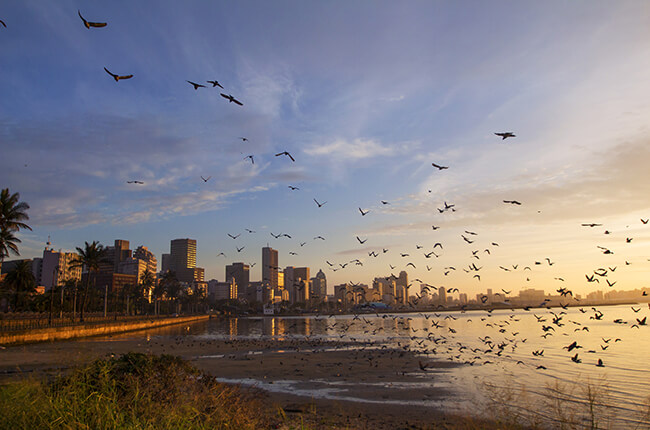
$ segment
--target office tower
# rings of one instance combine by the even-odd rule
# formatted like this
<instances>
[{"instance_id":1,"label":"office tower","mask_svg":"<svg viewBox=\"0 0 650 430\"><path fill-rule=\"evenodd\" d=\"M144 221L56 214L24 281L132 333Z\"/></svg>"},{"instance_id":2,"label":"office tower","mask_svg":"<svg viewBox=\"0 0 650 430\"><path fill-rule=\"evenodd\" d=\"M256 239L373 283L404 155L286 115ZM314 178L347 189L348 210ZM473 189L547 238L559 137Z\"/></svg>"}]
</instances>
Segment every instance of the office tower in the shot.
<instances>
[{"instance_id":1,"label":"office tower","mask_svg":"<svg viewBox=\"0 0 650 430\"><path fill-rule=\"evenodd\" d=\"M309 283L310 279L310 267L298 267L293 269L294 281L293 286L289 285L285 286L288 288L293 288L294 294L295 302L305 302L309 300L310 296L310 287Z\"/></svg>"},{"instance_id":2,"label":"office tower","mask_svg":"<svg viewBox=\"0 0 650 430\"><path fill-rule=\"evenodd\" d=\"M445 305L447 301L447 296L445 287L439 287L438 292L439 290L439 303Z\"/></svg>"},{"instance_id":3,"label":"office tower","mask_svg":"<svg viewBox=\"0 0 650 430\"><path fill-rule=\"evenodd\" d=\"M144 261L147 265L147 269L151 274L155 275L157 272L157 260L154 254L150 251L149 251L147 247L143 246L139 246L133 254L133 258Z\"/></svg>"},{"instance_id":4,"label":"office tower","mask_svg":"<svg viewBox=\"0 0 650 430\"><path fill-rule=\"evenodd\" d=\"M238 263L233 263L225 267L225 282L229 282L234 279L237 289L236 296L243 299L246 295L246 292L250 283L250 269L249 265L240 262Z\"/></svg>"},{"instance_id":5,"label":"office tower","mask_svg":"<svg viewBox=\"0 0 650 430\"><path fill-rule=\"evenodd\" d=\"M310 295L313 299L322 301L326 299L327 293L327 284L326 277L323 271L319 269L319 271L315 277L311 279L312 288L310 290Z\"/></svg>"},{"instance_id":6,"label":"office tower","mask_svg":"<svg viewBox=\"0 0 650 430\"><path fill-rule=\"evenodd\" d=\"M72 267L72 263L77 257L77 253L67 253L59 251L54 251L47 248L43 252L43 256L40 271L40 277L41 285L45 286L46 291L54 287L60 286L69 280L81 280L82 267Z\"/></svg>"},{"instance_id":7,"label":"office tower","mask_svg":"<svg viewBox=\"0 0 650 430\"><path fill-rule=\"evenodd\" d=\"M398 278L396 280L396 298L399 303L406 304L408 301L408 276L406 271L401 271Z\"/></svg>"},{"instance_id":8,"label":"office tower","mask_svg":"<svg viewBox=\"0 0 650 430\"><path fill-rule=\"evenodd\" d=\"M170 270L177 272L181 269L196 268L196 247L197 243L196 240L190 239L176 239L171 241L170 248Z\"/></svg>"},{"instance_id":9,"label":"office tower","mask_svg":"<svg viewBox=\"0 0 650 430\"><path fill-rule=\"evenodd\" d=\"M118 273L119 269L119 264L131 257L131 251L129 248L129 241L125 240L114 240L114 246L106 246L105 248L106 252L105 261L101 262L99 266L99 271L106 272Z\"/></svg>"},{"instance_id":10,"label":"office tower","mask_svg":"<svg viewBox=\"0 0 650 430\"><path fill-rule=\"evenodd\" d=\"M204 269L196 267L196 260L197 240L186 238L184 239L175 239L171 241L170 248L170 270L176 273L176 276L179 281L187 283L200 282L204 282Z\"/></svg>"},{"instance_id":11,"label":"office tower","mask_svg":"<svg viewBox=\"0 0 650 430\"><path fill-rule=\"evenodd\" d=\"M170 270L171 264L171 254L162 254L161 263L161 272L164 273Z\"/></svg>"},{"instance_id":12,"label":"office tower","mask_svg":"<svg viewBox=\"0 0 650 430\"><path fill-rule=\"evenodd\" d=\"M263 247L262 250L262 283L269 285L271 289L275 290L278 286L278 269L279 271L278 251L273 249L269 247ZM285 285L286 283L286 275L285 277Z\"/></svg>"}]
</instances>

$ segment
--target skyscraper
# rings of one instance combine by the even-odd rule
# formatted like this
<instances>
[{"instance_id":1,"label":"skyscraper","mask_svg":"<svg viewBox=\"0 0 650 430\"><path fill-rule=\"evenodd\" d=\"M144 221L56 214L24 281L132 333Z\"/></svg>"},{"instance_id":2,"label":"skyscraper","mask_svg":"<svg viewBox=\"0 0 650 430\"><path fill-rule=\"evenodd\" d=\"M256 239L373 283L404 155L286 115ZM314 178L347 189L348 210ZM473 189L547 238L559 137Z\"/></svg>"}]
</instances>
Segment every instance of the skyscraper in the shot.
<instances>
[{"instance_id":1,"label":"skyscraper","mask_svg":"<svg viewBox=\"0 0 650 430\"><path fill-rule=\"evenodd\" d=\"M196 268L196 258L197 240L187 238L185 239L178 239L172 240L170 246L169 269L175 273L178 280L182 282L191 283L195 281L204 282L204 268Z\"/></svg>"},{"instance_id":2,"label":"skyscraper","mask_svg":"<svg viewBox=\"0 0 650 430\"><path fill-rule=\"evenodd\" d=\"M250 269L249 265L240 262L238 263L233 263L225 267L225 283L229 283L233 278L237 286L237 297L242 299L246 297L246 292L248 287L250 283Z\"/></svg>"},{"instance_id":3,"label":"skyscraper","mask_svg":"<svg viewBox=\"0 0 650 430\"><path fill-rule=\"evenodd\" d=\"M262 248L262 284L268 284L274 291L278 286L278 269L279 271L278 251L271 248L272 247L266 247ZM286 283L286 277L285 280Z\"/></svg>"}]
</instances>

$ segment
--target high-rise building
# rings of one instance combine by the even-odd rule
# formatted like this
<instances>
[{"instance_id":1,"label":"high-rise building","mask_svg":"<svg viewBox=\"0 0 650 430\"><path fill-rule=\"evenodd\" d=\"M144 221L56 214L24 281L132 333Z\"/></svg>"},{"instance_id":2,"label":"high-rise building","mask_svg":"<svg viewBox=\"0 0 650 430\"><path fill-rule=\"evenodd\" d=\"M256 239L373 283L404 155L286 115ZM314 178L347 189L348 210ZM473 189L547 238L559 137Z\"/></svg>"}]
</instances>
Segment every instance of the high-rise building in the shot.
<instances>
[{"instance_id":1,"label":"high-rise building","mask_svg":"<svg viewBox=\"0 0 650 430\"><path fill-rule=\"evenodd\" d=\"M267 247L262 248L262 283L269 285L271 289L275 290L278 286L278 269L279 271L278 251L271 248L267 246ZM286 275L285 277L285 285L286 283Z\"/></svg>"},{"instance_id":2,"label":"high-rise building","mask_svg":"<svg viewBox=\"0 0 650 430\"><path fill-rule=\"evenodd\" d=\"M73 267L72 263L77 257L77 253L69 253L58 251L54 251L48 248L43 251L43 256L40 271L40 284L45 286L46 291L54 287L62 286L67 280L81 280L82 267Z\"/></svg>"},{"instance_id":3,"label":"high-rise building","mask_svg":"<svg viewBox=\"0 0 650 430\"><path fill-rule=\"evenodd\" d=\"M170 248L170 270L177 272L181 269L193 268L196 267L196 256L197 242L193 239L185 238L187 239L175 239L171 241Z\"/></svg>"},{"instance_id":4,"label":"high-rise building","mask_svg":"<svg viewBox=\"0 0 650 430\"><path fill-rule=\"evenodd\" d=\"M151 274L155 275L157 272L157 260L154 254L150 251L149 251L147 247L143 246L139 246L133 254L133 258L135 258L144 261L147 265L147 269Z\"/></svg>"},{"instance_id":5,"label":"high-rise building","mask_svg":"<svg viewBox=\"0 0 650 430\"><path fill-rule=\"evenodd\" d=\"M241 262L237 263L233 263L225 267L225 282L229 282L234 279L237 289L236 296L243 299L246 295L246 292L250 283L250 266Z\"/></svg>"},{"instance_id":6,"label":"high-rise building","mask_svg":"<svg viewBox=\"0 0 650 430\"><path fill-rule=\"evenodd\" d=\"M285 283L285 288L289 289L290 292L293 288L294 294L294 302L305 302L309 300L310 296L310 267L295 267L293 271L294 278L293 285L286 285Z\"/></svg>"},{"instance_id":7,"label":"high-rise building","mask_svg":"<svg viewBox=\"0 0 650 430\"><path fill-rule=\"evenodd\" d=\"M119 264L131 257L131 251L129 248L129 241L125 240L118 240L120 239L114 241L114 246L106 246L105 248L106 252L105 261L101 262L98 269L103 272L119 273Z\"/></svg>"},{"instance_id":8,"label":"high-rise building","mask_svg":"<svg viewBox=\"0 0 650 430\"><path fill-rule=\"evenodd\" d=\"M445 305L447 301L447 295L445 287L441 286L438 290L439 294L439 303Z\"/></svg>"},{"instance_id":9,"label":"high-rise building","mask_svg":"<svg viewBox=\"0 0 650 430\"><path fill-rule=\"evenodd\" d=\"M175 239L171 241L170 248L169 270L176 272L176 277L179 281L187 283L200 282L204 282L204 269L196 267L197 241L193 239L186 238L184 239Z\"/></svg>"},{"instance_id":10,"label":"high-rise building","mask_svg":"<svg viewBox=\"0 0 650 430\"><path fill-rule=\"evenodd\" d=\"M406 271L401 271L396 281L396 300L400 303L405 305L408 301L408 276Z\"/></svg>"},{"instance_id":11,"label":"high-rise building","mask_svg":"<svg viewBox=\"0 0 650 430\"><path fill-rule=\"evenodd\" d=\"M327 295L327 284L326 277L323 271L319 270L315 277L311 279L311 283L312 287L310 291L310 295L312 299L316 300L321 301L325 300Z\"/></svg>"},{"instance_id":12,"label":"high-rise building","mask_svg":"<svg viewBox=\"0 0 650 430\"><path fill-rule=\"evenodd\" d=\"M161 263L161 272L164 273L170 270L171 264L171 254L162 254Z\"/></svg>"}]
</instances>

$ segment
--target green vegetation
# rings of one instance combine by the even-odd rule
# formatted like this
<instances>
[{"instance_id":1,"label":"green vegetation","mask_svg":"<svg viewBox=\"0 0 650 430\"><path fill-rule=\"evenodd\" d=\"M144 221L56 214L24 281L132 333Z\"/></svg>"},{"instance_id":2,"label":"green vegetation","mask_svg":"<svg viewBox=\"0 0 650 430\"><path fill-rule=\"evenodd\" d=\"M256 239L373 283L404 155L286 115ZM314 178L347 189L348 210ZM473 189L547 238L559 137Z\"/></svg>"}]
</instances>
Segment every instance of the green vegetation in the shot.
<instances>
[{"instance_id":1,"label":"green vegetation","mask_svg":"<svg viewBox=\"0 0 650 430\"><path fill-rule=\"evenodd\" d=\"M20 255L17 244L22 242L13 234L21 229L32 230L24 221L30 219L25 210L29 209L29 205L24 202L19 202L20 197L19 193L10 194L9 188L5 188L0 191L0 266L5 258L11 254Z\"/></svg>"},{"instance_id":2,"label":"green vegetation","mask_svg":"<svg viewBox=\"0 0 650 430\"><path fill-rule=\"evenodd\" d=\"M249 392L245 393L236 387L218 383L212 377L199 371L179 358L167 355L154 356L137 353L130 353L117 358L96 361L67 375L57 377L50 381L30 379L0 387L0 429L70 428L89 429L255 429L274 427L269 417L260 412L259 399Z\"/></svg>"}]
</instances>

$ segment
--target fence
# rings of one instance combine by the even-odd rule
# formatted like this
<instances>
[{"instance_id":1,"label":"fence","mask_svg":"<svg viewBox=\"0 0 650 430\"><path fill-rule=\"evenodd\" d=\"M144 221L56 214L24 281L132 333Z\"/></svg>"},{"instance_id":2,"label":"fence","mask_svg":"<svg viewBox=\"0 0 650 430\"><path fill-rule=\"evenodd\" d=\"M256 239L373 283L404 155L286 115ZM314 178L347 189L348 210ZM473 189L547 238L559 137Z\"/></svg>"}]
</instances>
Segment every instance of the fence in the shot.
<instances>
[{"instance_id":1,"label":"fence","mask_svg":"<svg viewBox=\"0 0 650 430\"><path fill-rule=\"evenodd\" d=\"M110 315L104 316L103 313L99 314L84 314L84 322L79 322L79 314L73 315L72 313L64 314L62 318L57 315L53 315L50 323L49 313L31 314L0 314L0 333L29 330L42 328L96 325L118 321L121 322L132 322L144 320L152 320L171 317L168 315Z\"/></svg>"}]
</instances>

